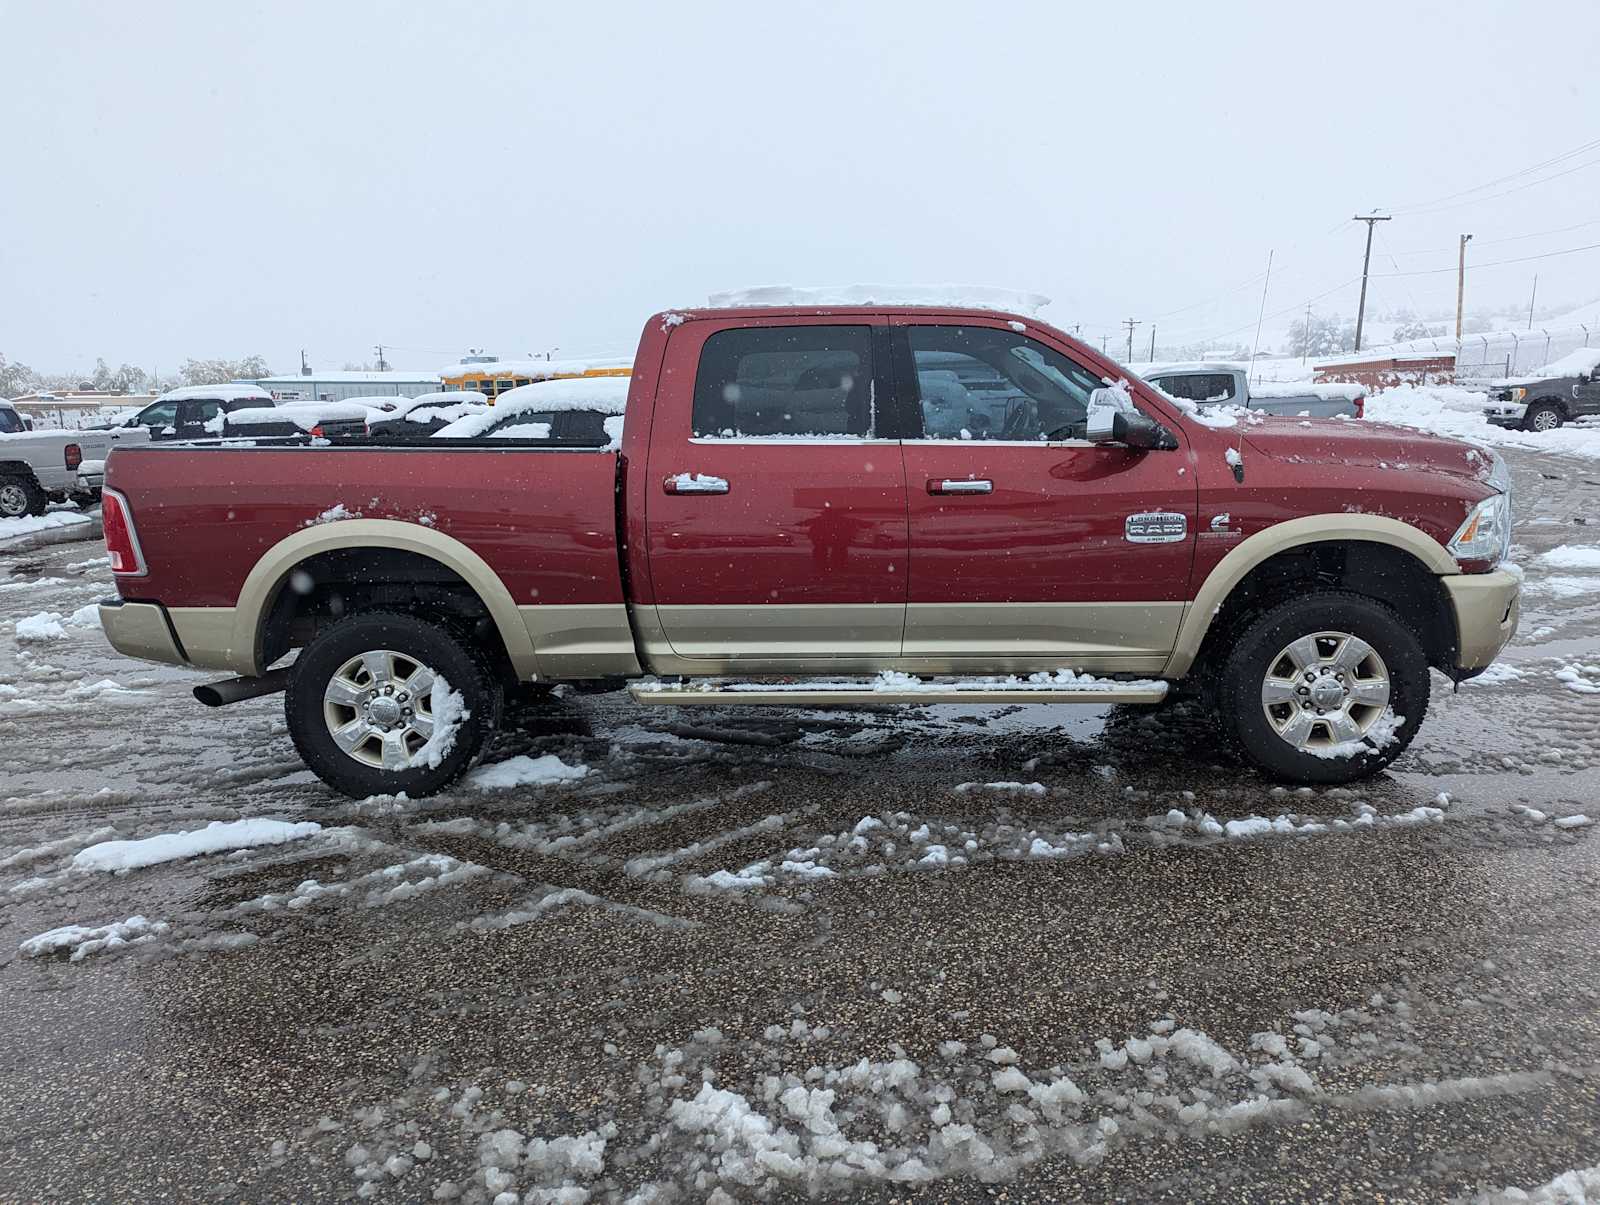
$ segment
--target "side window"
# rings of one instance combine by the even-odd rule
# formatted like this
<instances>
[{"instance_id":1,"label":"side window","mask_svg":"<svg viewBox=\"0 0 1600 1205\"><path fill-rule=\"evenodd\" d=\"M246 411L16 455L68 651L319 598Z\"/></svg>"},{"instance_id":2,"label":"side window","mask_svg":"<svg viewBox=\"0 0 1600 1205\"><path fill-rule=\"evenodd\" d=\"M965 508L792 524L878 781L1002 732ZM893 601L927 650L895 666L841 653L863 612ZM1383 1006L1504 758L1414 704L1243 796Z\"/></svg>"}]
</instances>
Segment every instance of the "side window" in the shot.
<instances>
[{"instance_id":1,"label":"side window","mask_svg":"<svg viewBox=\"0 0 1600 1205\"><path fill-rule=\"evenodd\" d=\"M1199 403L1224 403L1234 400L1234 381L1231 373L1201 374L1190 373L1176 376L1152 378L1152 383L1170 396Z\"/></svg>"},{"instance_id":2,"label":"side window","mask_svg":"<svg viewBox=\"0 0 1600 1205\"><path fill-rule=\"evenodd\" d=\"M1084 438L1089 394L1102 383L1091 374L1053 349L1013 331L986 327L915 325L906 326L925 439L1033 441Z\"/></svg>"},{"instance_id":3,"label":"side window","mask_svg":"<svg viewBox=\"0 0 1600 1205\"><path fill-rule=\"evenodd\" d=\"M222 411L221 402L214 400L205 400L191 403L182 410L181 419L184 426L201 426L215 418Z\"/></svg>"},{"instance_id":4,"label":"side window","mask_svg":"<svg viewBox=\"0 0 1600 1205\"><path fill-rule=\"evenodd\" d=\"M821 436L871 438L876 430L870 326L798 326L731 329L711 334L702 348L696 376L692 416L693 435L702 438L745 438Z\"/></svg>"},{"instance_id":5,"label":"side window","mask_svg":"<svg viewBox=\"0 0 1600 1205\"><path fill-rule=\"evenodd\" d=\"M138 415L137 420L139 425L156 429L164 429L174 425L177 415L177 402L166 402L153 404Z\"/></svg>"}]
</instances>

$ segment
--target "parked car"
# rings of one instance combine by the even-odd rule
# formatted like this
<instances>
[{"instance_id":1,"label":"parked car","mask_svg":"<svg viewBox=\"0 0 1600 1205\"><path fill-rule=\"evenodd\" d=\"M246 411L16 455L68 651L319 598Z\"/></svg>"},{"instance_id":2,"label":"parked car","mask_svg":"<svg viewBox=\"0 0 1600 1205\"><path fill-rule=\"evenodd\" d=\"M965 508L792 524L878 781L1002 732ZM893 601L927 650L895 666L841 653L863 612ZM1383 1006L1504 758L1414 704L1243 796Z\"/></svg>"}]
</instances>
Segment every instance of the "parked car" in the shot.
<instances>
[{"instance_id":1,"label":"parked car","mask_svg":"<svg viewBox=\"0 0 1600 1205\"><path fill-rule=\"evenodd\" d=\"M1490 405L1484 411L1486 419L1495 426L1536 431L1552 430L1580 417L1600 415L1600 348L1585 348L1555 361L1533 376L1497 382L1489 391Z\"/></svg>"},{"instance_id":2,"label":"parked car","mask_svg":"<svg viewBox=\"0 0 1600 1205\"><path fill-rule=\"evenodd\" d=\"M396 408L371 419L367 424L367 434L386 442L405 442L425 440L451 423L469 415L489 410L490 403L487 395L476 391L460 390L426 394L413 399L403 399Z\"/></svg>"},{"instance_id":3,"label":"parked car","mask_svg":"<svg viewBox=\"0 0 1600 1205\"><path fill-rule=\"evenodd\" d=\"M293 436L325 438L366 434L369 421L382 417L407 400L393 396L361 397L340 401L281 402L274 405L245 407L219 414L206 427L210 435L228 438L263 438Z\"/></svg>"},{"instance_id":4,"label":"parked car","mask_svg":"<svg viewBox=\"0 0 1600 1205\"><path fill-rule=\"evenodd\" d=\"M466 414L433 433L435 439L491 439L592 447L620 447L622 422L631 381L625 376L599 376L582 378L552 379L514 388L500 395L493 406Z\"/></svg>"},{"instance_id":5,"label":"parked car","mask_svg":"<svg viewBox=\"0 0 1600 1205\"><path fill-rule=\"evenodd\" d=\"M240 674L196 692L213 705L286 689L287 726L304 760L327 784L352 795L439 790L473 763L500 722L503 694L518 682L625 682L641 704L814 706L959 701L1152 704L1179 690L1210 702L1232 740L1265 773L1290 782L1343 783L1378 771L1408 746L1428 708L1431 666L1459 681L1488 667L1517 627L1520 579L1500 566L1510 537L1509 477L1492 453L1417 431L1311 419L1238 420L1162 394L1060 331L1021 315L953 305L823 305L813 296L798 304L661 313L646 323L628 390L620 449L469 436L413 446L155 446L121 450L108 465L104 528L119 594L99 609L109 641L126 655ZM947 423L959 406L989 416L989 439ZM555 392L511 418L526 425L567 408Z\"/></svg>"},{"instance_id":6,"label":"parked car","mask_svg":"<svg viewBox=\"0 0 1600 1205\"><path fill-rule=\"evenodd\" d=\"M64 501L79 490L78 471L83 459L82 445L77 432L57 431L34 431L24 417L8 402L0 401L0 519L43 514L51 501Z\"/></svg>"},{"instance_id":7,"label":"parked car","mask_svg":"<svg viewBox=\"0 0 1600 1205\"><path fill-rule=\"evenodd\" d=\"M84 428L82 433L93 442L96 432L109 432L108 443L103 447L91 445L93 451L109 453L113 440L126 440L128 433L146 440L191 440L208 438L211 433L208 428L220 414L250 407L274 406L271 393L253 385L222 384L182 387L169 391L132 415Z\"/></svg>"},{"instance_id":8,"label":"parked car","mask_svg":"<svg viewBox=\"0 0 1600 1205\"><path fill-rule=\"evenodd\" d=\"M1206 405L1239 406L1266 414L1314 417L1363 417L1366 388L1360 385L1337 383L1285 382L1250 382L1248 365L1203 362L1192 364L1154 365L1145 367L1144 379L1172 397Z\"/></svg>"}]
</instances>

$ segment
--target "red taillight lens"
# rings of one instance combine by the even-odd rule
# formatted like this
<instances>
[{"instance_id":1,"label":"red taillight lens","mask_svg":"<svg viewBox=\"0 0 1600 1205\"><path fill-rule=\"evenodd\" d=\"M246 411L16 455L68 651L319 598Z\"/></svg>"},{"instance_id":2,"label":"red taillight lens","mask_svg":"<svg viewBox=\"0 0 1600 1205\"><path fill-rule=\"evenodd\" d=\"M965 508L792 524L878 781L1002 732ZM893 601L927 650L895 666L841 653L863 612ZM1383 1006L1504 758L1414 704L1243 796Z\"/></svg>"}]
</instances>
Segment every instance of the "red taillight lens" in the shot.
<instances>
[{"instance_id":1,"label":"red taillight lens","mask_svg":"<svg viewBox=\"0 0 1600 1205\"><path fill-rule=\"evenodd\" d=\"M310 429L309 434L312 438L325 438L325 434L323 429L320 425L315 425Z\"/></svg>"},{"instance_id":2,"label":"red taillight lens","mask_svg":"<svg viewBox=\"0 0 1600 1205\"><path fill-rule=\"evenodd\" d=\"M1354 400L1355 414L1358 419L1364 418L1364 409L1366 398L1363 396L1359 396Z\"/></svg>"},{"instance_id":3,"label":"red taillight lens","mask_svg":"<svg viewBox=\"0 0 1600 1205\"><path fill-rule=\"evenodd\" d=\"M146 569L140 552L126 500L114 490L106 489L102 492L101 513L105 543L114 574L142 576Z\"/></svg>"},{"instance_id":4,"label":"red taillight lens","mask_svg":"<svg viewBox=\"0 0 1600 1205\"><path fill-rule=\"evenodd\" d=\"M81 447L74 443L69 443L64 448L65 465L68 469L75 470L81 465L83 459Z\"/></svg>"}]
</instances>

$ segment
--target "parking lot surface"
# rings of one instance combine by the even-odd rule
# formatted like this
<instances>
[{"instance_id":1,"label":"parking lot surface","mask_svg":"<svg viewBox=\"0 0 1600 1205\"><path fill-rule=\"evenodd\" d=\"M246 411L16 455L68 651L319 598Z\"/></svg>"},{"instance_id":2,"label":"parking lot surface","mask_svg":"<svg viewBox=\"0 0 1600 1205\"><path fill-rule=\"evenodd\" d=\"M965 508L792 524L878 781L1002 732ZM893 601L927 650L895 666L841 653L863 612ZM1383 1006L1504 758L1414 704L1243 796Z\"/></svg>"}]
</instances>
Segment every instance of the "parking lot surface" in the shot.
<instances>
[{"instance_id":1,"label":"parking lot surface","mask_svg":"<svg viewBox=\"0 0 1600 1205\"><path fill-rule=\"evenodd\" d=\"M1497 667L1456 693L1437 675L1430 718L1391 772L1348 789L1284 790L1240 766L1204 715L1181 703L1154 709L934 706L902 711L640 710L619 694L567 695L525 704L475 775L444 796L349 801L325 789L296 759L275 697L208 712L188 696L202 675L120 659L105 646L88 605L111 591L98 544L62 544L0 556L0 1201L406 1201L1057 1200L1475 1199L1600 1161L1600 559L1556 550L1600 548L1600 483L1585 465L1513 451L1519 505L1514 555L1527 572L1521 633ZM206 829L217 851L181 858L198 840L108 845Z\"/></svg>"}]
</instances>

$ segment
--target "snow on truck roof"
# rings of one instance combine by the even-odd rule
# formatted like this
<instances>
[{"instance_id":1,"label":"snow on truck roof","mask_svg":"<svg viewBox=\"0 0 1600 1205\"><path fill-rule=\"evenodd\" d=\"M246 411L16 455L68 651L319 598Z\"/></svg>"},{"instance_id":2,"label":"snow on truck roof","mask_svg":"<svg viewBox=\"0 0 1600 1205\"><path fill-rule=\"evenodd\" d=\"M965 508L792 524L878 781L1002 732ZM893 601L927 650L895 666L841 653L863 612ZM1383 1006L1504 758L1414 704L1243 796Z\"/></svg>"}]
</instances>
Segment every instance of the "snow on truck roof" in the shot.
<instances>
[{"instance_id":1,"label":"snow on truck roof","mask_svg":"<svg viewBox=\"0 0 1600 1205\"><path fill-rule=\"evenodd\" d=\"M187 386L174 389L160 395L159 401L196 400L217 400L222 401L260 399L270 404L273 400L270 394L259 386L251 384L230 383L220 384Z\"/></svg>"},{"instance_id":2,"label":"snow on truck roof","mask_svg":"<svg viewBox=\"0 0 1600 1205\"><path fill-rule=\"evenodd\" d=\"M1593 373L1600 367L1600 348L1581 348L1543 366L1532 375L1511 379L1506 383L1532 383L1558 377L1574 376Z\"/></svg>"},{"instance_id":3,"label":"snow on truck roof","mask_svg":"<svg viewBox=\"0 0 1600 1205\"><path fill-rule=\"evenodd\" d=\"M709 307L718 308L869 306L916 306L992 310L1033 315L1051 301L1044 295L987 286L947 284L937 285L892 285L854 284L845 286L799 287L785 285L759 286L714 293L708 297Z\"/></svg>"}]
</instances>

